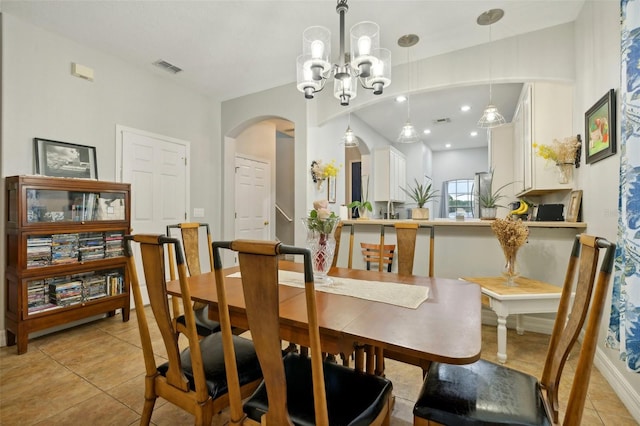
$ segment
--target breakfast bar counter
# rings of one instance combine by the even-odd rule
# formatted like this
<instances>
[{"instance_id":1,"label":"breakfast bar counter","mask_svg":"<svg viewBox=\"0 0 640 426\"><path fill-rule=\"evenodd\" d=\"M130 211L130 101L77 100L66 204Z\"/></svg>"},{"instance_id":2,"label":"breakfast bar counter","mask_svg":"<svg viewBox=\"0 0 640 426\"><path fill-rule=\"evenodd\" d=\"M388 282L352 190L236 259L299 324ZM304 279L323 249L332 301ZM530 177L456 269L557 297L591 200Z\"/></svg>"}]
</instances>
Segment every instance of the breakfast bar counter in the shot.
<instances>
[{"instance_id":1,"label":"breakfast bar counter","mask_svg":"<svg viewBox=\"0 0 640 426\"><path fill-rule=\"evenodd\" d=\"M433 257L433 276L456 279L465 276L491 276L500 275L505 263L501 247L491 228L492 220L469 219L461 220L450 219L418 220L355 219L342 221L343 225L338 257L338 266L347 266L351 235L353 236L352 255L353 262L352 267L358 269L367 269L361 254L360 242L380 243L380 233L384 231L384 244L396 244L394 224L399 223L418 223L419 227L416 242L414 262L414 274L428 276L429 272L429 260ZM575 235L584 232L587 226L586 222L571 222L559 221L549 222L525 221L530 231L527 243L519 250L517 259L519 269L522 275L561 286ZM397 270L395 260L392 269Z\"/></svg>"},{"instance_id":2,"label":"breakfast bar counter","mask_svg":"<svg viewBox=\"0 0 640 426\"><path fill-rule=\"evenodd\" d=\"M399 220L379 219L350 219L342 221L344 225L352 226L369 225L376 225L393 226L397 223L419 223L419 227L443 227L447 226L466 227L490 227L493 220L469 219L462 220L450 219L418 220L404 219ZM568 228L585 229L587 225L585 222L548 221L525 221L524 223L531 228Z\"/></svg>"}]
</instances>

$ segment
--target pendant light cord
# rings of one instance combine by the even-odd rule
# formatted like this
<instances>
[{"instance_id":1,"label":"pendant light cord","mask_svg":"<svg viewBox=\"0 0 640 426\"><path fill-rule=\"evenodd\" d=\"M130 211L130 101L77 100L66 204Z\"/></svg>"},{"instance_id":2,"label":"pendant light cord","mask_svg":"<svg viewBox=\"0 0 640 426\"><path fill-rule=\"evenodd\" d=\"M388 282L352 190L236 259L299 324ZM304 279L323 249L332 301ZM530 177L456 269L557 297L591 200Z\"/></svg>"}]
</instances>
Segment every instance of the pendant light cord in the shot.
<instances>
[{"instance_id":1,"label":"pendant light cord","mask_svg":"<svg viewBox=\"0 0 640 426\"><path fill-rule=\"evenodd\" d=\"M492 104L492 46L491 48L492 40L492 23L489 27L489 50L489 92L490 90L489 104Z\"/></svg>"}]
</instances>

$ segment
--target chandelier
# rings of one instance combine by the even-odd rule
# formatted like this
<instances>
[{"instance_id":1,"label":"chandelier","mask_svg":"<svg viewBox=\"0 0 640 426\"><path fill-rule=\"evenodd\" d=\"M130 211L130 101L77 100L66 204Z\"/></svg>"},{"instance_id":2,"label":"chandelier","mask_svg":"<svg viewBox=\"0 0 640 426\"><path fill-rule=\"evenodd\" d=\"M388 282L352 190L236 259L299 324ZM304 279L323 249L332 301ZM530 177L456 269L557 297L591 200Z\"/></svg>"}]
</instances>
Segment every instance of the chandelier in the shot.
<instances>
[{"instance_id":1,"label":"chandelier","mask_svg":"<svg viewBox=\"0 0 640 426\"><path fill-rule=\"evenodd\" d=\"M379 27L375 22L363 21L353 26L350 31L351 47L350 53L345 52L345 15L348 10L347 0L337 0L336 10L340 17L340 52L337 64L331 64L331 35L329 30L322 26L313 26L306 29L303 34L303 53L297 59L297 87L304 95L306 99L312 99L315 93L323 90L325 84L329 79L334 78L334 95L344 107L349 105L349 101L357 96L357 79L364 89L372 90L375 95L383 94L383 89L391 84L391 51L379 47Z\"/></svg>"}]
</instances>

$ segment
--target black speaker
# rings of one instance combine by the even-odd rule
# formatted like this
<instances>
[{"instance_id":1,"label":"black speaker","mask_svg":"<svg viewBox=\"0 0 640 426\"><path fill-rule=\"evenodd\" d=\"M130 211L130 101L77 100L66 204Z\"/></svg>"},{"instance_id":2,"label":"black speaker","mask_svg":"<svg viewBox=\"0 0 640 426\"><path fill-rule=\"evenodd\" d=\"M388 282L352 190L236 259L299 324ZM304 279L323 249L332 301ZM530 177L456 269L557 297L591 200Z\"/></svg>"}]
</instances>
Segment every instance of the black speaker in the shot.
<instances>
[{"instance_id":1,"label":"black speaker","mask_svg":"<svg viewBox=\"0 0 640 426\"><path fill-rule=\"evenodd\" d=\"M537 210L536 221L564 221L563 211L564 209L564 204L539 204Z\"/></svg>"}]
</instances>

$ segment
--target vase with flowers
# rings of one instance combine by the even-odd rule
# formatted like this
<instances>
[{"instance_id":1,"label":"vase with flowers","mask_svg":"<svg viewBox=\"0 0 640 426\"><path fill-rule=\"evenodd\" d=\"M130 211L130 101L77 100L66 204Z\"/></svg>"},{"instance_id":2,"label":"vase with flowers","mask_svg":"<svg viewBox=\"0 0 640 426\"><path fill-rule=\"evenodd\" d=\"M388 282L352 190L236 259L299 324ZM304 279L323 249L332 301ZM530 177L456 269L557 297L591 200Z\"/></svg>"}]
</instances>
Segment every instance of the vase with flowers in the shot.
<instances>
[{"instance_id":1,"label":"vase with flowers","mask_svg":"<svg viewBox=\"0 0 640 426\"><path fill-rule=\"evenodd\" d=\"M330 160L332 161L326 164L323 164L322 160L314 160L311 164L311 176L314 183L315 183L319 192L322 188L323 184L328 178L336 178L340 169L341 169L342 165L337 166L335 160Z\"/></svg>"},{"instance_id":2,"label":"vase with flowers","mask_svg":"<svg viewBox=\"0 0 640 426\"><path fill-rule=\"evenodd\" d=\"M340 220L338 216L333 212L328 209L328 200L318 200L313 203L314 208L310 212L308 217L301 219L307 231L306 243L311 252L313 273L316 285L326 285L331 283L332 281L327 275L332 263L335 247L334 229Z\"/></svg>"},{"instance_id":3,"label":"vase with flowers","mask_svg":"<svg viewBox=\"0 0 640 426\"><path fill-rule=\"evenodd\" d=\"M505 258L505 265L503 273L506 279L507 286L516 286L515 279L519 274L516 261L516 256L519 249L527 240L529 233L528 227L523 223L521 219L514 219L508 217L505 219L497 219L493 221L491 227L497 238L503 251Z\"/></svg>"},{"instance_id":4,"label":"vase with flowers","mask_svg":"<svg viewBox=\"0 0 640 426\"><path fill-rule=\"evenodd\" d=\"M537 155L555 164L559 174L558 178L558 182L562 184L568 183L572 177L572 171L575 164L579 164L580 146L580 142L576 136L572 136L561 140L554 139L551 145L540 144L534 143L533 145Z\"/></svg>"}]
</instances>

